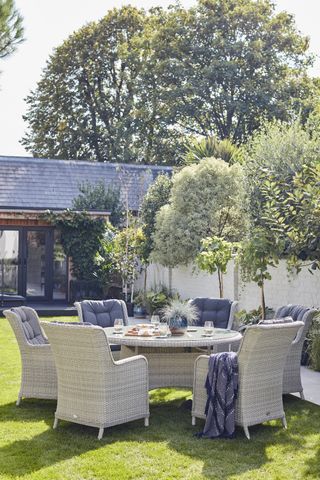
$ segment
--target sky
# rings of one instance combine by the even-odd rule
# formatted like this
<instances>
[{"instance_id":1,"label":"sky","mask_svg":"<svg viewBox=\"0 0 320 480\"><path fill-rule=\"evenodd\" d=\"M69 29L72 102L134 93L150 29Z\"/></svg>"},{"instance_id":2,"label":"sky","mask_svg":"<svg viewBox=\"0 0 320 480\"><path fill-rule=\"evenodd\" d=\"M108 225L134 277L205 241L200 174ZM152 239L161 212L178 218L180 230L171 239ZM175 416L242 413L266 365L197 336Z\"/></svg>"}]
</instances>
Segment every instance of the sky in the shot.
<instances>
[{"instance_id":1,"label":"sky","mask_svg":"<svg viewBox=\"0 0 320 480\"><path fill-rule=\"evenodd\" d=\"M74 0L15 0L16 6L24 18L25 40L14 54L1 62L0 67L0 155L17 156L30 156L18 141L23 137L26 128L22 116L26 110L25 98L36 86L47 60L55 47L59 45L73 32L88 22L102 18L109 9L120 6L127 3L139 7L149 8L160 4L164 7L172 3L172 0L133 0L120 2L115 0L92 0L88 1ZM319 26L320 10L320 0L274 0L277 10L286 10L294 15L299 30L310 38L310 50L318 56L310 74L320 77L320 30ZM182 3L186 8L194 4L194 0L182 0Z\"/></svg>"}]
</instances>

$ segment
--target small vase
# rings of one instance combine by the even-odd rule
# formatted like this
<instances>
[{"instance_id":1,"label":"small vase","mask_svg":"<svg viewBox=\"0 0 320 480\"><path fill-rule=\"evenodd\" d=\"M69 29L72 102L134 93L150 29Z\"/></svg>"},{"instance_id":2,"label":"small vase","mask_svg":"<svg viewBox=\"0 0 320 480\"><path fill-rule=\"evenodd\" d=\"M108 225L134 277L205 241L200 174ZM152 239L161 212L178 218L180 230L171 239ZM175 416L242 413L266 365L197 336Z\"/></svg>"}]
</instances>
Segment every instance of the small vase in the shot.
<instances>
[{"instance_id":1,"label":"small vase","mask_svg":"<svg viewBox=\"0 0 320 480\"><path fill-rule=\"evenodd\" d=\"M168 324L170 331L172 335L183 335L187 330L188 323L185 317L173 317L169 320Z\"/></svg>"}]
</instances>

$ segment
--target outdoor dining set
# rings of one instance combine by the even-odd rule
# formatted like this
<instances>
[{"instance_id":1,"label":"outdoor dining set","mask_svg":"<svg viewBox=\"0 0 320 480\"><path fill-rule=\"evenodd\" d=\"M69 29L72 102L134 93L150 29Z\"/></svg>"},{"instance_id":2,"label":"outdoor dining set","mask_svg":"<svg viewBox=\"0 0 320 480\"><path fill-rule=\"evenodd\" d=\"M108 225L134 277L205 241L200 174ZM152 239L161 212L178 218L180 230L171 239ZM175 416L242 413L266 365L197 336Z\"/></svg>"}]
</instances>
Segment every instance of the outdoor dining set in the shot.
<instances>
[{"instance_id":1,"label":"outdoor dining set","mask_svg":"<svg viewBox=\"0 0 320 480\"><path fill-rule=\"evenodd\" d=\"M23 398L57 399L54 423L56 429L59 419L99 428L98 439L102 438L105 428L143 418L145 426L149 426L149 390L165 387L180 387L191 388L193 392L192 411L192 425L196 424L196 418L206 419L208 396L206 384L210 356L224 352L236 352L238 384L235 408L235 424L243 427L245 434L250 439L248 427L274 419L281 419L285 428L286 422L282 394L297 392L304 398L300 374L300 363L303 344L316 310L298 305L288 305L277 310L274 318L246 328L243 334L233 327L236 303L226 299L197 299L191 300L199 312L197 323L190 325L182 335L171 335L166 324L155 325L146 321L133 321L128 317L125 303L121 300L85 301L77 302L78 322L40 321L34 309L24 306L3 311L15 334L20 349L22 368L21 387L18 395L17 406ZM207 322L213 321L214 327L211 331L205 328Z\"/></svg>"}]
</instances>

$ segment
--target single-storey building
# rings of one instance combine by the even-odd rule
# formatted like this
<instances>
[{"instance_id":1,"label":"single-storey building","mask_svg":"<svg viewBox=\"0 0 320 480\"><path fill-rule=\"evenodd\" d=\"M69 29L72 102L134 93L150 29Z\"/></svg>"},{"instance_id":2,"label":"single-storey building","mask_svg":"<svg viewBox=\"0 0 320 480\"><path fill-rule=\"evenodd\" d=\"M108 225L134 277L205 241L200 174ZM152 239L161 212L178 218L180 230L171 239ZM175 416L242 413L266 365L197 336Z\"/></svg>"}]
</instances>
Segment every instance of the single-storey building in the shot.
<instances>
[{"instance_id":1,"label":"single-storey building","mask_svg":"<svg viewBox=\"0 0 320 480\"><path fill-rule=\"evenodd\" d=\"M129 209L134 212L138 211L141 202L148 188L160 173L171 173L171 167L165 167L129 164L118 164L81 161L0 156L0 301L4 304L15 295L23 296L27 301L66 302L69 298L70 273L67 259L61 247L59 231L42 219L41 215L47 210L61 211L72 207L73 201L79 194L79 186L87 182L93 185L101 181L108 185L119 188L123 202L128 204ZM108 216L108 212L90 212L94 215Z\"/></svg>"}]
</instances>

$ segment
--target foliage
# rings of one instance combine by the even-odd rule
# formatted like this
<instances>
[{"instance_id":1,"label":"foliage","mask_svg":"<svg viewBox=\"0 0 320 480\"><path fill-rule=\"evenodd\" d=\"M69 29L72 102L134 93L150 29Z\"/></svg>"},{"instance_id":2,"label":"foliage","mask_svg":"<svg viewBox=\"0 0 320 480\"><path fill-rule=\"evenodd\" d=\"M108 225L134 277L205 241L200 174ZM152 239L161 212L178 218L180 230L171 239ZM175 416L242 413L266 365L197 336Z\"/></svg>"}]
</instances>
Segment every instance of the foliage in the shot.
<instances>
[{"instance_id":1,"label":"foliage","mask_svg":"<svg viewBox=\"0 0 320 480\"><path fill-rule=\"evenodd\" d=\"M320 207L319 203L320 193L320 163L312 165L304 165L296 172L281 178L272 172L267 172L261 187L261 193L263 201L262 217L266 227L277 239L282 241L285 246L283 253L288 259L290 264L295 266L299 272L302 262L308 261L312 269L317 269L320 265L320 233L319 229L320 215Z\"/></svg>"},{"instance_id":2,"label":"foliage","mask_svg":"<svg viewBox=\"0 0 320 480\"><path fill-rule=\"evenodd\" d=\"M21 142L27 150L39 157L88 159L103 161L167 164L181 165L186 136L214 136L220 139L228 139L237 145L245 141L260 124L262 119L286 119L302 109L305 117L311 112L316 88L305 72L312 61L307 53L308 40L297 32L293 16L284 12L276 13L272 0L241 0L200 0L195 7L186 10L178 3L165 10L160 7L146 11L128 6L111 10L101 21L89 23L73 34L54 51L35 90L27 98L27 113L24 117L29 129Z\"/></svg>"},{"instance_id":3,"label":"foliage","mask_svg":"<svg viewBox=\"0 0 320 480\"><path fill-rule=\"evenodd\" d=\"M112 225L117 226L123 221L123 205L120 199L120 190L107 185L102 181L101 181L94 185L87 182L79 186L80 195L73 200L73 208L80 210L84 210L88 211L92 210L101 211L110 211L110 221Z\"/></svg>"},{"instance_id":4,"label":"foliage","mask_svg":"<svg viewBox=\"0 0 320 480\"><path fill-rule=\"evenodd\" d=\"M98 272L97 274L100 283L103 287L104 291L107 292L110 286L121 286L121 281L119 269L117 262L117 256L115 240L117 230L108 222L106 225L106 229L101 240L100 245L99 251L96 252L95 262L98 268Z\"/></svg>"},{"instance_id":5,"label":"foliage","mask_svg":"<svg viewBox=\"0 0 320 480\"><path fill-rule=\"evenodd\" d=\"M143 246L142 257L146 263L149 263L150 256L153 250L154 246L153 236L155 231L156 216L161 207L168 203L172 185L172 179L168 176L163 174L158 176L153 184L151 184L142 202L140 212L140 217L142 224L142 229L145 238L145 242Z\"/></svg>"},{"instance_id":6,"label":"foliage","mask_svg":"<svg viewBox=\"0 0 320 480\"><path fill-rule=\"evenodd\" d=\"M220 298L223 298L223 276L227 271L227 266L232 257L232 252L233 244L222 239L216 236L208 237L201 240L201 247L200 251L196 257L196 263L200 270L206 271L211 275L217 271L218 272L219 288Z\"/></svg>"},{"instance_id":7,"label":"foliage","mask_svg":"<svg viewBox=\"0 0 320 480\"><path fill-rule=\"evenodd\" d=\"M216 137L211 136L200 139L196 138L191 138L186 145L186 152L184 156L184 163L188 165L193 163L197 163L204 158L211 158L209 157L219 158L230 164L236 163L237 162L242 163L243 160L242 155L242 150L227 139L219 140Z\"/></svg>"},{"instance_id":8,"label":"foliage","mask_svg":"<svg viewBox=\"0 0 320 480\"><path fill-rule=\"evenodd\" d=\"M52 429L56 400L23 400L20 409L15 406L21 375L19 350L8 322L3 319L0 323L1 352L0 359L0 462L1 480L25 479L32 480L76 480L82 479L109 480L126 480L130 478L149 480L170 480L212 480L219 477L240 480L263 478L268 479L317 479L320 475L319 463L317 453L320 442L320 427L319 406L292 396L284 396L284 406L289 430L282 429L280 421L272 421L265 425L260 425L254 429L254 444L245 440L242 429L237 427L234 440L205 441L205 445L193 435L202 429L203 422L199 420L196 427L191 427L190 410L184 408L185 400L191 399L192 390L172 389L159 389L150 391L150 402L151 418L150 427L144 428L142 419L111 427L102 440L97 442L97 429L68 422L60 422L57 430ZM77 317L59 317L60 321L77 321Z\"/></svg>"},{"instance_id":9,"label":"foliage","mask_svg":"<svg viewBox=\"0 0 320 480\"><path fill-rule=\"evenodd\" d=\"M151 290L146 292L146 305L147 311L149 315L156 313L162 314L162 309L170 302L171 295L168 289L163 285L159 285L161 286L155 287Z\"/></svg>"},{"instance_id":10,"label":"foliage","mask_svg":"<svg viewBox=\"0 0 320 480\"><path fill-rule=\"evenodd\" d=\"M262 118L287 118L291 110L299 111L302 99L308 96L305 70L312 60L306 55L308 40L300 35L296 28L293 16L285 12L275 13L275 4L268 0L259 1L249 0L200 0L196 6L187 11L179 4L172 8L166 20L154 34L152 41L155 57L159 59L157 66L160 78L161 93L165 103L170 106L170 113L180 129L186 133L206 136L215 135L221 139L227 138L237 144L243 142L260 124Z\"/></svg>"},{"instance_id":11,"label":"foliage","mask_svg":"<svg viewBox=\"0 0 320 480\"><path fill-rule=\"evenodd\" d=\"M319 316L316 316L313 321L309 337L310 341L310 347L309 347L311 362L313 369L320 372L320 320Z\"/></svg>"},{"instance_id":12,"label":"foliage","mask_svg":"<svg viewBox=\"0 0 320 480\"><path fill-rule=\"evenodd\" d=\"M176 318L182 318L186 319L189 325L194 323L199 317L199 312L198 308L194 305L188 302L183 302L179 300L173 299L170 303L163 308L162 311L163 318L167 321Z\"/></svg>"},{"instance_id":13,"label":"foliage","mask_svg":"<svg viewBox=\"0 0 320 480\"><path fill-rule=\"evenodd\" d=\"M178 148L175 136L167 127L164 110L165 106L158 100L158 87L152 64L149 60L149 44L147 23L157 23L162 16L161 10L152 12L148 17L144 10L128 6L111 10L100 21L90 23L74 33L58 47L50 58L36 89L27 98L28 109L25 119L28 125L28 131L22 141L27 150L40 157L86 159L101 161L149 163L165 163L173 161Z\"/></svg>"},{"instance_id":14,"label":"foliage","mask_svg":"<svg viewBox=\"0 0 320 480\"><path fill-rule=\"evenodd\" d=\"M133 289L135 280L139 271L140 266L139 255L139 248L144 239L142 230L136 226L132 220L131 224L120 230L116 234L113 241L114 250L113 257L117 269L120 274L122 281L122 285L126 302L129 298L128 296L130 292L131 303L132 302L134 291Z\"/></svg>"},{"instance_id":15,"label":"foliage","mask_svg":"<svg viewBox=\"0 0 320 480\"><path fill-rule=\"evenodd\" d=\"M260 306L256 309L252 309L254 310L247 311L243 309L239 311L235 314L236 319L240 326L256 324L263 319L262 310L261 306ZM274 311L271 307L266 307L265 312L265 317L268 318L272 318L274 315Z\"/></svg>"},{"instance_id":16,"label":"foliage","mask_svg":"<svg viewBox=\"0 0 320 480\"><path fill-rule=\"evenodd\" d=\"M156 228L154 236L154 250L152 258L165 266L173 267L180 264L187 264L194 260L199 251L201 241L205 236L213 235L223 238L228 241L238 241L246 229L246 218L244 208L244 197L242 167L237 164L230 166L222 160L212 158L204 159L198 164L185 167L174 175L172 189L169 204L161 208L156 219Z\"/></svg>"},{"instance_id":17,"label":"foliage","mask_svg":"<svg viewBox=\"0 0 320 480\"><path fill-rule=\"evenodd\" d=\"M268 232L261 228L257 228L250 232L250 237L242 243L242 246L240 250L239 261L241 268L241 272L243 280L248 282L251 281L257 283L261 290L261 304L262 318L264 319L266 310L265 301L264 286L266 280L271 280L271 275L268 267L276 267L279 262L279 258L280 254L284 247L276 241Z\"/></svg>"},{"instance_id":18,"label":"foliage","mask_svg":"<svg viewBox=\"0 0 320 480\"><path fill-rule=\"evenodd\" d=\"M0 0L0 59L4 58L13 53L17 47L17 45L23 41L23 36L24 30L22 24L23 19L15 7L14 0Z\"/></svg>"},{"instance_id":19,"label":"foliage","mask_svg":"<svg viewBox=\"0 0 320 480\"><path fill-rule=\"evenodd\" d=\"M98 265L96 260L97 254L100 250L101 246L101 242L104 236L107 227L104 218L92 218L85 212L76 212L69 210L60 213L56 213L49 211L44 214L44 218L61 230L61 241L65 254L72 258L72 274L79 280L92 280L98 278Z\"/></svg>"},{"instance_id":20,"label":"foliage","mask_svg":"<svg viewBox=\"0 0 320 480\"><path fill-rule=\"evenodd\" d=\"M264 124L263 129L254 135L248 146L245 156L245 173L247 181L247 190L249 195L251 220L254 225L259 225L263 227L265 223L264 219L265 195L262 191L265 187L265 183L271 177L274 181L285 182L293 176L294 172L300 171L303 165L310 165L320 158L320 139L302 127L298 120L293 123L289 124L282 122L273 122ZM281 189L276 188L273 194L278 195L283 187L279 185Z\"/></svg>"}]
</instances>

